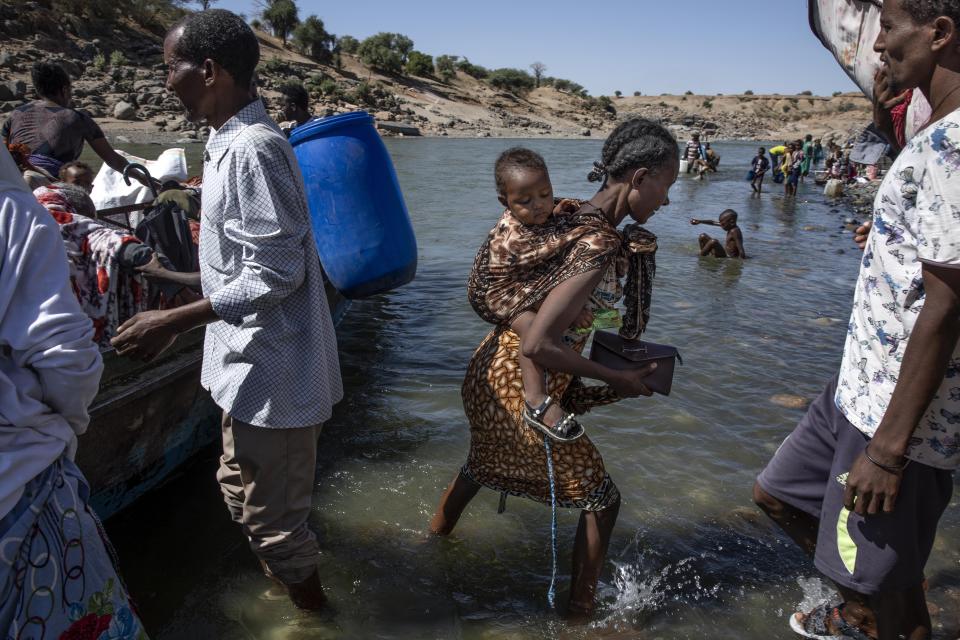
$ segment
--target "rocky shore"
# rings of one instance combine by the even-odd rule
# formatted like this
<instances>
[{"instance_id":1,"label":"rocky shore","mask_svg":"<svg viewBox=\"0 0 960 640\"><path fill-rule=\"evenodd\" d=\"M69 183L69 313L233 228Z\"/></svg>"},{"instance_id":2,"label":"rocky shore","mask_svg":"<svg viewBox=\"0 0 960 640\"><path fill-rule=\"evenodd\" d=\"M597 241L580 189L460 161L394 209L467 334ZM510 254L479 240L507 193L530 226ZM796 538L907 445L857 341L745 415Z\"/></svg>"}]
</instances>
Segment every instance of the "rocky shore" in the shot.
<instances>
[{"instance_id":1,"label":"rocky shore","mask_svg":"<svg viewBox=\"0 0 960 640\"><path fill-rule=\"evenodd\" d=\"M843 138L869 119L869 102L858 93L821 97L805 92L798 95L755 95L750 91L735 95L641 95L588 98L546 86L518 95L498 89L459 70L450 80L385 74L365 66L357 57L345 53L339 66L322 65L298 53L266 33L258 32L263 56L257 77L261 93L274 108L281 83L300 81L312 94L312 111L321 116L361 109L374 113L385 135L410 135L462 137L560 138L603 137L622 119L637 115L664 121L681 137L698 130L711 140L779 140L808 134ZM135 142L183 143L203 139L205 131L184 119L178 100L163 87L166 71L162 61L162 26L149 30L129 21L105 34L92 34L88 25L70 14L55 14L39 2L0 2L0 34L5 38L0 58L0 116L33 97L29 85L29 67L39 59L56 59L74 79L74 105L89 112L110 136L120 136Z\"/></svg>"}]
</instances>

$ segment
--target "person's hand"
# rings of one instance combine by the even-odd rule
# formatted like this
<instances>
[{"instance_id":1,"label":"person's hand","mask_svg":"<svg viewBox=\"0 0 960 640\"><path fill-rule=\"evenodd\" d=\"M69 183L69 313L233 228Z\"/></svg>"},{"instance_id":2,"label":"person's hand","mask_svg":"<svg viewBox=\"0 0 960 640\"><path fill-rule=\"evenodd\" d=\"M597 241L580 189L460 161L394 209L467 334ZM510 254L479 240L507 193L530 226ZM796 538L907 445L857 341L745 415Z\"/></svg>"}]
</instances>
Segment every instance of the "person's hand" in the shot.
<instances>
[{"instance_id":1,"label":"person's hand","mask_svg":"<svg viewBox=\"0 0 960 640\"><path fill-rule=\"evenodd\" d=\"M609 386L621 397L626 398L640 396L652 396L652 391L644 384L643 380L653 372L657 367L656 362L639 369L618 371L615 377L608 382Z\"/></svg>"},{"instance_id":2,"label":"person's hand","mask_svg":"<svg viewBox=\"0 0 960 640\"><path fill-rule=\"evenodd\" d=\"M590 309L585 307L576 318L572 324L571 327L575 329L586 330L592 328L594 318L594 314Z\"/></svg>"},{"instance_id":3,"label":"person's hand","mask_svg":"<svg viewBox=\"0 0 960 640\"><path fill-rule=\"evenodd\" d=\"M876 74L874 80L873 94L875 104L888 112L892 109L905 101L906 97L906 92L894 93L887 74L886 68L881 67Z\"/></svg>"},{"instance_id":4,"label":"person's hand","mask_svg":"<svg viewBox=\"0 0 960 640\"><path fill-rule=\"evenodd\" d=\"M861 250L865 249L866 245L873 223L872 219L869 219L856 228L854 232L854 242Z\"/></svg>"},{"instance_id":5,"label":"person's hand","mask_svg":"<svg viewBox=\"0 0 960 640\"><path fill-rule=\"evenodd\" d=\"M902 477L902 472L893 472L884 469L869 461L865 454L861 454L854 463L848 475L844 497L844 507L861 515L874 515L882 511L888 513L893 512ZM889 460L877 459L881 462L895 466L900 464L899 460Z\"/></svg>"},{"instance_id":6,"label":"person's hand","mask_svg":"<svg viewBox=\"0 0 960 640\"><path fill-rule=\"evenodd\" d=\"M137 168L131 168L129 171L129 176L139 182L144 186L150 188L159 193L162 187L162 183L157 180L152 178Z\"/></svg>"},{"instance_id":7,"label":"person's hand","mask_svg":"<svg viewBox=\"0 0 960 640\"><path fill-rule=\"evenodd\" d=\"M145 311L139 313L122 324L118 329L117 335L111 339L111 345L115 348L118 355L142 360L146 362L152 360L169 347L174 341L179 333L170 320L169 311Z\"/></svg>"},{"instance_id":8,"label":"person's hand","mask_svg":"<svg viewBox=\"0 0 960 640\"><path fill-rule=\"evenodd\" d=\"M139 267L136 267L135 270L142 275L149 281L153 282L159 280L165 280L168 271L162 264L154 252L149 262Z\"/></svg>"},{"instance_id":9,"label":"person's hand","mask_svg":"<svg viewBox=\"0 0 960 640\"><path fill-rule=\"evenodd\" d=\"M700 221L696 219L690 219L690 224L692 225L696 225L700 224Z\"/></svg>"},{"instance_id":10,"label":"person's hand","mask_svg":"<svg viewBox=\"0 0 960 640\"><path fill-rule=\"evenodd\" d=\"M890 111L898 105L904 102L906 97L906 93L894 94L885 68L881 68L874 77L873 99L874 103L873 116L874 124L892 146L898 147L893 119Z\"/></svg>"}]
</instances>

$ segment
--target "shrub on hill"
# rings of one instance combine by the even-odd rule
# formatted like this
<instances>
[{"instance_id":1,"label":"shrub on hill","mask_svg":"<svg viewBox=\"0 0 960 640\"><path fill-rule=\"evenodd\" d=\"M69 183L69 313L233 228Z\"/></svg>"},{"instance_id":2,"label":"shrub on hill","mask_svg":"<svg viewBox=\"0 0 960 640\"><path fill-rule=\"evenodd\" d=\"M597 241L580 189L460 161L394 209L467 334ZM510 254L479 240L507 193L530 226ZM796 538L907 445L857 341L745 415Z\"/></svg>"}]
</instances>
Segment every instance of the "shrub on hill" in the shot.
<instances>
[{"instance_id":1,"label":"shrub on hill","mask_svg":"<svg viewBox=\"0 0 960 640\"><path fill-rule=\"evenodd\" d=\"M475 65L469 62L468 58L464 58L455 64L457 69L476 79L484 79L488 77L489 71L484 67L479 65Z\"/></svg>"},{"instance_id":2,"label":"shrub on hill","mask_svg":"<svg viewBox=\"0 0 960 640\"><path fill-rule=\"evenodd\" d=\"M350 54L355 54L357 51L360 43L355 37L348 35L338 37L337 44L342 52Z\"/></svg>"},{"instance_id":3,"label":"shrub on hill","mask_svg":"<svg viewBox=\"0 0 960 640\"><path fill-rule=\"evenodd\" d=\"M312 15L296 26L293 31L293 40L300 52L321 63L328 63L333 59L332 51L336 41L336 37L325 30L324 23L316 16Z\"/></svg>"},{"instance_id":4,"label":"shrub on hill","mask_svg":"<svg viewBox=\"0 0 960 640\"><path fill-rule=\"evenodd\" d=\"M439 55L435 60L434 64L436 73L443 81L448 82L456 76L456 63L457 57L449 55Z\"/></svg>"},{"instance_id":5,"label":"shrub on hill","mask_svg":"<svg viewBox=\"0 0 960 640\"><path fill-rule=\"evenodd\" d=\"M434 68L434 61L432 56L418 51L411 51L405 66L405 72L409 75L427 77L432 75Z\"/></svg>"},{"instance_id":6,"label":"shrub on hill","mask_svg":"<svg viewBox=\"0 0 960 640\"><path fill-rule=\"evenodd\" d=\"M499 89L509 91L515 94L523 94L535 88L535 78L525 71L517 69L505 68L493 70L487 78L488 82L493 86Z\"/></svg>"},{"instance_id":7,"label":"shrub on hill","mask_svg":"<svg viewBox=\"0 0 960 640\"><path fill-rule=\"evenodd\" d=\"M357 48L357 54L364 63L376 69L392 73L400 73L406 63L413 48L413 41L406 36L397 33L381 32L362 41Z\"/></svg>"},{"instance_id":8,"label":"shrub on hill","mask_svg":"<svg viewBox=\"0 0 960 640\"><path fill-rule=\"evenodd\" d=\"M586 97L587 95L586 89L581 85L572 81L558 78L554 82L554 88L561 92L565 92L582 97Z\"/></svg>"}]
</instances>

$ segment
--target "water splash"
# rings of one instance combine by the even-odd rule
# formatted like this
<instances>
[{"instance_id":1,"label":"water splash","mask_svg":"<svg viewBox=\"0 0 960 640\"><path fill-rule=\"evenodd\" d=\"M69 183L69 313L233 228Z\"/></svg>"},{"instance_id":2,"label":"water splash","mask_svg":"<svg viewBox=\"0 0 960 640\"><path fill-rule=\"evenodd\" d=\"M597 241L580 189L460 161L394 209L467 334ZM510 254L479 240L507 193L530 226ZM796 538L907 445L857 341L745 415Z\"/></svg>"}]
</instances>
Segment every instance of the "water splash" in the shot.
<instances>
[{"instance_id":1,"label":"water splash","mask_svg":"<svg viewBox=\"0 0 960 640\"><path fill-rule=\"evenodd\" d=\"M797 606L797 610L801 612L808 612L821 605L826 603L832 606L839 605L842 600L838 592L830 585L819 578L814 576L809 578L797 577L797 583L801 588L803 596L800 602Z\"/></svg>"}]
</instances>

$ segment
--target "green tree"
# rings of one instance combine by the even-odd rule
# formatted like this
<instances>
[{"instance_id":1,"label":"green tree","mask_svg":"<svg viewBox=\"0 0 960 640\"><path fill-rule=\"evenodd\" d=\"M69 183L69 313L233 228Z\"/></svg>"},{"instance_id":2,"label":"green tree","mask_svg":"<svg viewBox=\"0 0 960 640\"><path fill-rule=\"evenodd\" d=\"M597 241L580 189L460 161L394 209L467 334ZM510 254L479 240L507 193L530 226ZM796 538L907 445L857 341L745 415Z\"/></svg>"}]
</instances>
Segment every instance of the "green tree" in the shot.
<instances>
[{"instance_id":1,"label":"green tree","mask_svg":"<svg viewBox=\"0 0 960 640\"><path fill-rule=\"evenodd\" d=\"M485 68L479 65L475 65L469 62L468 58L464 58L455 64L457 69L476 79L484 79L488 77L489 71Z\"/></svg>"},{"instance_id":2,"label":"green tree","mask_svg":"<svg viewBox=\"0 0 960 640\"><path fill-rule=\"evenodd\" d=\"M525 71L517 69L505 68L491 71L488 77L488 82L494 87L517 94L523 94L535 88L536 83L534 77Z\"/></svg>"},{"instance_id":3,"label":"green tree","mask_svg":"<svg viewBox=\"0 0 960 640\"><path fill-rule=\"evenodd\" d=\"M456 64L457 56L445 55L440 55L435 60L435 69L437 74L444 82L448 82L454 78L456 74Z\"/></svg>"},{"instance_id":4,"label":"green tree","mask_svg":"<svg viewBox=\"0 0 960 640\"><path fill-rule=\"evenodd\" d=\"M354 54L357 52L360 43L355 37L348 35L338 37L337 43L340 49L343 53Z\"/></svg>"},{"instance_id":5,"label":"green tree","mask_svg":"<svg viewBox=\"0 0 960 640\"><path fill-rule=\"evenodd\" d=\"M634 91L633 93L634 97L637 97L641 96L641 92L639 91Z\"/></svg>"},{"instance_id":6,"label":"green tree","mask_svg":"<svg viewBox=\"0 0 960 640\"><path fill-rule=\"evenodd\" d=\"M212 5L220 0L196 0L196 4L200 5L201 10L205 11L211 8Z\"/></svg>"},{"instance_id":7,"label":"green tree","mask_svg":"<svg viewBox=\"0 0 960 640\"><path fill-rule=\"evenodd\" d=\"M410 52L408 59L405 65L405 70L408 75L426 77L432 75L434 68L434 62L433 57L415 50Z\"/></svg>"},{"instance_id":8,"label":"green tree","mask_svg":"<svg viewBox=\"0 0 960 640\"><path fill-rule=\"evenodd\" d=\"M379 70L395 73L400 73L410 54L413 49L413 41L404 35L395 33L381 32L362 41L356 52L364 63Z\"/></svg>"},{"instance_id":9,"label":"green tree","mask_svg":"<svg viewBox=\"0 0 960 640\"><path fill-rule=\"evenodd\" d=\"M620 90L616 90L614 93L615 97L620 98L621 98L623 94L622 93Z\"/></svg>"},{"instance_id":10,"label":"green tree","mask_svg":"<svg viewBox=\"0 0 960 640\"><path fill-rule=\"evenodd\" d=\"M291 0L275 0L263 11L262 18L269 25L276 37L280 37L284 46L287 44L287 39L294 28L299 22L297 5Z\"/></svg>"},{"instance_id":11,"label":"green tree","mask_svg":"<svg viewBox=\"0 0 960 640\"><path fill-rule=\"evenodd\" d=\"M299 50L306 55L321 63L329 63L332 59L332 50L336 42L335 36L327 32L321 19L314 15L312 15L296 26L293 31L293 40Z\"/></svg>"}]
</instances>

